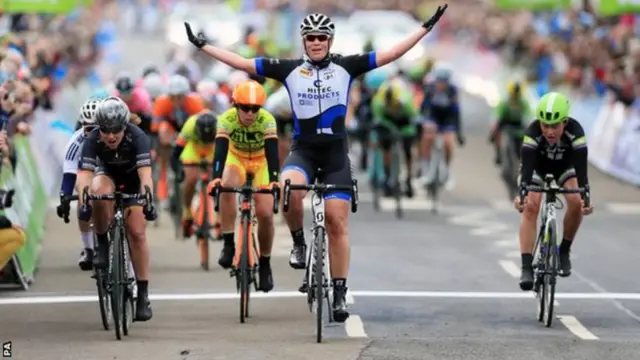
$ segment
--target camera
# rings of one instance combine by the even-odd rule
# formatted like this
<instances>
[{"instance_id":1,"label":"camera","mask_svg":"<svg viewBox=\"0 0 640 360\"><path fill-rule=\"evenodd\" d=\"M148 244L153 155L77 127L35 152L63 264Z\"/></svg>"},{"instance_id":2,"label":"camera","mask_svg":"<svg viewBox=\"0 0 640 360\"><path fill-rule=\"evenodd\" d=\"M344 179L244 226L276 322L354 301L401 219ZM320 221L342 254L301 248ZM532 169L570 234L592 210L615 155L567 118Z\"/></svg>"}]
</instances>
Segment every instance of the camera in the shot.
<instances>
[{"instance_id":1,"label":"camera","mask_svg":"<svg viewBox=\"0 0 640 360\"><path fill-rule=\"evenodd\" d=\"M13 197L15 193L15 190L11 189L10 190L0 189L0 210L11 207L13 202Z\"/></svg>"}]
</instances>

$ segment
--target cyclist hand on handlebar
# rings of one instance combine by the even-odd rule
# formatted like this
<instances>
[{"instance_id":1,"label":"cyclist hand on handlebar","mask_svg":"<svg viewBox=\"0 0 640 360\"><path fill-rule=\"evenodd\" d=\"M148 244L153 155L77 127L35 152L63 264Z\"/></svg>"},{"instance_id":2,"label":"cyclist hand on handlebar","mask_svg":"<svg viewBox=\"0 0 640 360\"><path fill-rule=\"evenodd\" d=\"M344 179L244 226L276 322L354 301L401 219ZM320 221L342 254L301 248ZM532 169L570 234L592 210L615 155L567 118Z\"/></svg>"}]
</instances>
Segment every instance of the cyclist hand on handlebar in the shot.
<instances>
[{"instance_id":1,"label":"cyclist hand on handlebar","mask_svg":"<svg viewBox=\"0 0 640 360\"><path fill-rule=\"evenodd\" d=\"M519 191L519 195L515 197L514 202L514 206L517 211L521 213L522 213L527 203L527 198L528 192L526 189L526 185L522 184Z\"/></svg>"},{"instance_id":2,"label":"cyclist hand on handlebar","mask_svg":"<svg viewBox=\"0 0 640 360\"><path fill-rule=\"evenodd\" d=\"M68 218L70 213L70 204L69 197L68 195L60 194L60 204L56 207L57 216L65 220L65 224L69 222Z\"/></svg>"},{"instance_id":3,"label":"cyclist hand on handlebar","mask_svg":"<svg viewBox=\"0 0 640 360\"><path fill-rule=\"evenodd\" d=\"M591 214L592 213L594 209L593 204L591 200L591 196L590 192L589 187L588 185L585 185L585 191L582 195L581 204L582 211L582 215L586 216Z\"/></svg>"},{"instance_id":4,"label":"cyclist hand on handlebar","mask_svg":"<svg viewBox=\"0 0 640 360\"><path fill-rule=\"evenodd\" d=\"M219 190L222 187L220 178L215 178L209 182L208 187L207 185L209 195L214 196L215 196L215 190Z\"/></svg>"},{"instance_id":5,"label":"cyclist hand on handlebar","mask_svg":"<svg viewBox=\"0 0 640 360\"><path fill-rule=\"evenodd\" d=\"M154 205L152 192L150 188L147 186L145 186L145 200L146 202L143 208L143 214L145 215L145 219L148 221L154 221L157 219L158 215Z\"/></svg>"}]
</instances>

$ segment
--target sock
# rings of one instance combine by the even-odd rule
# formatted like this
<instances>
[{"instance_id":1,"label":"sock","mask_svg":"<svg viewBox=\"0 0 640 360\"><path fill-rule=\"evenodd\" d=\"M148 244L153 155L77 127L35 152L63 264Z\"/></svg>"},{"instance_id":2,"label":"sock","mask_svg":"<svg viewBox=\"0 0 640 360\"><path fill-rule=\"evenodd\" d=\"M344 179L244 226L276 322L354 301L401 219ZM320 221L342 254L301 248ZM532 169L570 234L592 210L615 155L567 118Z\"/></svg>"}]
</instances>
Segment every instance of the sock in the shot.
<instances>
[{"instance_id":1,"label":"sock","mask_svg":"<svg viewBox=\"0 0 640 360\"><path fill-rule=\"evenodd\" d=\"M148 280L137 280L138 294L140 299L140 295L143 294L147 294L148 292Z\"/></svg>"},{"instance_id":2,"label":"sock","mask_svg":"<svg viewBox=\"0 0 640 360\"><path fill-rule=\"evenodd\" d=\"M224 246L228 246L235 247L235 236L234 232L226 232L224 233L223 234Z\"/></svg>"},{"instance_id":3,"label":"sock","mask_svg":"<svg viewBox=\"0 0 640 360\"><path fill-rule=\"evenodd\" d=\"M83 245L85 249L93 249L93 232L89 231L90 232L81 232L81 238Z\"/></svg>"},{"instance_id":4,"label":"sock","mask_svg":"<svg viewBox=\"0 0 640 360\"><path fill-rule=\"evenodd\" d=\"M564 254L569 253L572 243L572 241L567 239L563 238L560 245L559 250L560 253Z\"/></svg>"},{"instance_id":5,"label":"sock","mask_svg":"<svg viewBox=\"0 0 640 360\"><path fill-rule=\"evenodd\" d=\"M334 288L339 287L346 287L346 278L334 278L333 280L332 278L333 286Z\"/></svg>"},{"instance_id":6,"label":"sock","mask_svg":"<svg viewBox=\"0 0 640 360\"><path fill-rule=\"evenodd\" d=\"M270 255L267 255L261 254L259 260L259 264L262 265L266 265L270 264Z\"/></svg>"},{"instance_id":7,"label":"sock","mask_svg":"<svg viewBox=\"0 0 640 360\"><path fill-rule=\"evenodd\" d=\"M533 258L533 254L523 253L521 254L521 258L522 266L525 267L530 267L532 266Z\"/></svg>"},{"instance_id":8,"label":"sock","mask_svg":"<svg viewBox=\"0 0 640 360\"><path fill-rule=\"evenodd\" d=\"M305 245L304 232L303 228L300 228L300 229L293 231L291 231L291 237L292 235L294 245Z\"/></svg>"},{"instance_id":9,"label":"sock","mask_svg":"<svg viewBox=\"0 0 640 360\"><path fill-rule=\"evenodd\" d=\"M106 233L104 234L96 234L97 242L98 246L102 246L107 247L108 245L108 234Z\"/></svg>"}]
</instances>

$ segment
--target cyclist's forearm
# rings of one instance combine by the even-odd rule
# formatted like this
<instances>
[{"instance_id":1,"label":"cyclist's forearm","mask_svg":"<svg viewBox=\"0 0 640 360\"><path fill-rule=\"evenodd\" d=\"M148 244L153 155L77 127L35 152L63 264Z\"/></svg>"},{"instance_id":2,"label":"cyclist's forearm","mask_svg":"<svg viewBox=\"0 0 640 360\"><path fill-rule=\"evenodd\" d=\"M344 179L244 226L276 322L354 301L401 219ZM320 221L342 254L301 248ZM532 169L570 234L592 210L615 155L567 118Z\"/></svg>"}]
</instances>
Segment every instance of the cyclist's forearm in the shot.
<instances>
[{"instance_id":1,"label":"cyclist's forearm","mask_svg":"<svg viewBox=\"0 0 640 360\"><path fill-rule=\"evenodd\" d=\"M265 152L269 174L269 182L277 182L279 177L279 168L280 170L279 161L279 152L278 141L277 137L265 139Z\"/></svg>"},{"instance_id":2,"label":"cyclist's forearm","mask_svg":"<svg viewBox=\"0 0 640 360\"><path fill-rule=\"evenodd\" d=\"M93 171L85 170L79 170L77 174L77 184L79 195L81 195L84 188L89 188L89 190L91 189L91 185L93 178ZM80 196L78 202L79 204L83 204L83 201L82 196Z\"/></svg>"},{"instance_id":3,"label":"cyclist's forearm","mask_svg":"<svg viewBox=\"0 0 640 360\"><path fill-rule=\"evenodd\" d=\"M145 193L147 188L149 189L153 189L153 178L151 166L143 166L145 167L140 167L137 169L139 180L140 178L140 184L141 186L140 191L141 193Z\"/></svg>"},{"instance_id":4,"label":"cyclist's forearm","mask_svg":"<svg viewBox=\"0 0 640 360\"><path fill-rule=\"evenodd\" d=\"M522 146L521 151L521 160L522 164L521 171L521 185L526 185L530 183L533 177L533 173L535 168L536 156L537 158L536 150L533 148L525 146Z\"/></svg>"},{"instance_id":5,"label":"cyclist's forearm","mask_svg":"<svg viewBox=\"0 0 640 360\"><path fill-rule=\"evenodd\" d=\"M174 171L178 169L180 164L180 157L184 149L184 147L177 144L176 145L173 150L171 157L170 164L172 168Z\"/></svg>"},{"instance_id":6,"label":"cyclist's forearm","mask_svg":"<svg viewBox=\"0 0 640 360\"><path fill-rule=\"evenodd\" d=\"M213 165L213 179L223 178L222 177L227 156L229 148L229 139L225 137L217 137L215 141L215 155Z\"/></svg>"},{"instance_id":7,"label":"cyclist's forearm","mask_svg":"<svg viewBox=\"0 0 640 360\"><path fill-rule=\"evenodd\" d=\"M72 195L76 183L77 175L74 173L64 173L63 176L61 186L61 193L65 195Z\"/></svg>"},{"instance_id":8,"label":"cyclist's forearm","mask_svg":"<svg viewBox=\"0 0 640 360\"><path fill-rule=\"evenodd\" d=\"M582 148L574 150L573 155L573 160L574 168L576 172L576 176L579 187L583 187L588 184L588 150L586 146Z\"/></svg>"}]
</instances>

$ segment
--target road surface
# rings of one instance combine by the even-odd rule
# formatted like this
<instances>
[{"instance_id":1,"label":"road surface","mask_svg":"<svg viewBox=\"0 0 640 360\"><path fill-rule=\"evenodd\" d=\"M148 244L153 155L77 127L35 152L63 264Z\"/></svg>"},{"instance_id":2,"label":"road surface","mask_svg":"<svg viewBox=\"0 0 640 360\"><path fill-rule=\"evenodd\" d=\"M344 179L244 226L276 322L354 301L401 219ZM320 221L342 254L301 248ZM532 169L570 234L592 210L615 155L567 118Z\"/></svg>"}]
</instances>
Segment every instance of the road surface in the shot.
<instances>
[{"instance_id":1,"label":"road surface","mask_svg":"<svg viewBox=\"0 0 640 360\"><path fill-rule=\"evenodd\" d=\"M326 326L326 343L315 344L314 318L296 291L303 273L288 268L287 259L290 241L285 228L279 225L273 262L276 287L273 292L251 302L252 316L246 324L239 324L234 282L226 271L216 268L208 272L199 271L195 244L174 240L171 225L165 221L159 228L149 227L148 237L151 248L151 290L154 318L146 323L134 323L130 336L120 342L101 328L93 281L75 265L81 245L75 223L66 225L50 213L42 260L36 282L28 292L0 292L0 341L11 341L14 359L189 359L439 359L633 359L640 350L640 282L637 278L637 216L640 211L640 191L619 183L593 170L590 175L596 212L584 221L574 251L574 275L559 282L557 316L551 328L545 328L534 320L536 306L531 294L518 291L519 259L516 236L519 216L509 206L485 139L489 110L480 99L464 96L463 103L469 143L457 153L454 166L455 186L444 198L441 215L430 215L422 194L407 203L407 218L398 222L390 210L374 214L364 186L360 211L351 220L352 266L348 282L352 316L346 325ZM146 58L161 59L162 42L145 39L126 42L131 51ZM122 66L138 68L147 62L134 57ZM213 245L215 258L220 244Z\"/></svg>"}]
</instances>

